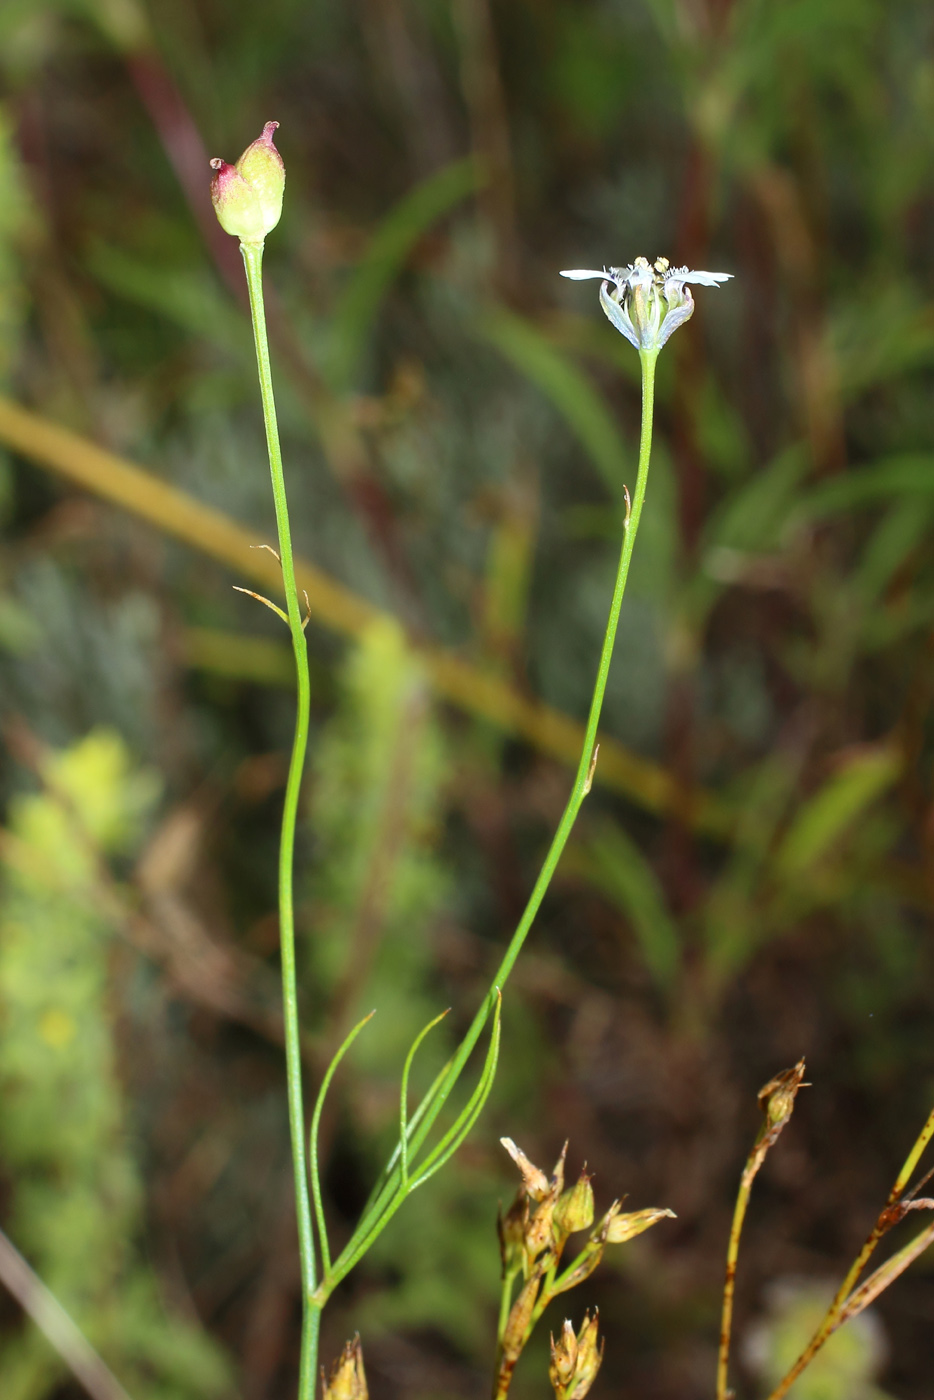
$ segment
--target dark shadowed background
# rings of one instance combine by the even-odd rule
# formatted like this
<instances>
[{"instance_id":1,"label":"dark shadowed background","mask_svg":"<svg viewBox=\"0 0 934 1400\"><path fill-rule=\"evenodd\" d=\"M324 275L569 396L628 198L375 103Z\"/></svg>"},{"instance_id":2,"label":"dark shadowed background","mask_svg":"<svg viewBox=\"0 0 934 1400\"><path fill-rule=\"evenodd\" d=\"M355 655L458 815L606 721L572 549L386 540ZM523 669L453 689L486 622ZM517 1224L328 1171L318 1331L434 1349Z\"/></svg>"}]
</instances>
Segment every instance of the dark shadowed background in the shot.
<instances>
[{"instance_id":1,"label":"dark shadowed background","mask_svg":"<svg viewBox=\"0 0 934 1400\"><path fill-rule=\"evenodd\" d=\"M670 1206L678 1216L613 1254L568 1307L598 1304L608 1347L595 1398L696 1400L712 1395L724 1250L738 1173L758 1126L757 1089L805 1054L811 1086L757 1184L739 1268L736 1382L741 1397L766 1393L755 1371L783 1319L845 1271L930 1107L934 1080L931 692L934 684L934 12L923 0L4 0L0 7L0 520L0 719L4 738L0 908L0 1224L91 1336L136 1400L287 1400L295 1391L299 1306L277 982L275 855L292 710L288 640L273 615L230 585L258 587L274 525L239 254L209 209L207 157L234 158L272 117L288 172L284 218L266 246L273 354L297 549L311 563L312 753L300 845L300 965L310 1085L353 1020L379 1008L338 1079L324 1127L331 1234L346 1237L394 1126L401 1063L413 1034L439 1009L454 1008L423 1054L424 1084L471 1016L522 907L565 799L602 635L639 424L638 358L600 313L596 284L562 282L558 269L627 263L640 254L736 275L721 290L698 289L696 316L662 351L653 475L609 688L598 780L506 996L500 1077L487 1111L453 1165L410 1201L325 1314L324 1360L360 1328L374 1400L480 1397L489 1389L498 1286L495 1208L517 1185L500 1133L548 1168L567 1137L571 1171L589 1163L599 1205ZM929 1398L934 1275L925 1259L883 1299L849 1374L823 1400ZM80 1391L0 1289L0 1392L6 1400L75 1400ZM515 1400L548 1396L545 1329L516 1374ZM200 502L244 528L238 537L196 513ZM157 511L152 478L184 492ZM568 718L544 722L537 698Z\"/></svg>"}]
</instances>

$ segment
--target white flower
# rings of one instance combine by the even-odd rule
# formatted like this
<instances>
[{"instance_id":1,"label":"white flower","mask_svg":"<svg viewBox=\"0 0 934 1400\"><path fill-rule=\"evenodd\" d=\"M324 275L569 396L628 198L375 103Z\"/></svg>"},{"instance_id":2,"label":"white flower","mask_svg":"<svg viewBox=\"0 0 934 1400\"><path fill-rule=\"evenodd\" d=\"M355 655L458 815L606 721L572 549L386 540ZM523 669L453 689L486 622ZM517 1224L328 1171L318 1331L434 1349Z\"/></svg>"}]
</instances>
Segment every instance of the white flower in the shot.
<instances>
[{"instance_id":1,"label":"white flower","mask_svg":"<svg viewBox=\"0 0 934 1400\"><path fill-rule=\"evenodd\" d=\"M731 278L732 274L690 270L686 267L671 269L667 259L660 258L652 265L641 256L625 268L613 267L601 271L585 269L563 270L560 275L574 280L601 279L600 302L609 320L638 350L658 351L675 329L689 319L694 309L693 297L686 284L715 286Z\"/></svg>"}]
</instances>

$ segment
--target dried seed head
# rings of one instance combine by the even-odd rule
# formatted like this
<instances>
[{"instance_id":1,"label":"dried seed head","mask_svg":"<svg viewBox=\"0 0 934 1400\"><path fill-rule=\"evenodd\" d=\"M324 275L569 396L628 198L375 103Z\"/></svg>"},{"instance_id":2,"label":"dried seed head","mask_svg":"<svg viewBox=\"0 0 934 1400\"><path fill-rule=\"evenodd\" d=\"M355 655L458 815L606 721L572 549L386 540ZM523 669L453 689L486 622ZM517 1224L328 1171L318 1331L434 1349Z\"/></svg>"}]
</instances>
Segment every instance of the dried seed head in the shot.
<instances>
[{"instance_id":1,"label":"dried seed head","mask_svg":"<svg viewBox=\"0 0 934 1400\"><path fill-rule=\"evenodd\" d=\"M551 1184L553 1188L557 1187L556 1198L560 1196L564 1189L565 1171L565 1165L569 1142L566 1140L564 1144L560 1155L553 1170Z\"/></svg>"},{"instance_id":2,"label":"dried seed head","mask_svg":"<svg viewBox=\"0 0 934 1400\"><path fill-rule=\"evenodd\" d=\"M578 1343L572 1324L566 1319L556 1344L552 1335L550 1340L551 1358L549 1377L558 1400L562 1400L565 1389L572 1380L576 1370L578 1351Z\"/></svg>"},{"instance_id":3,"label":"dried seed head","mask_svg":"<svg viewBox=\"0 0 934 1400\"><path fill-rule=\"evenodd\" d=\"M676 1218L674 1212L667 1208L649 1208L638 1212L613 1214L608 1223L606 1233L606 1244L622 1244L640 1234L664 1218Z\"/></svg>"},{"instance_id":4,"label":"dried seed head","mask_svg":"<svg viewBox=\"0 0 934 1400\"><path fill-rule=\"evenodd\" d=\"M262 245L266 236L279 222L284 194L285 166L273 140L273 134L278 126L278 122L267 122L261 135L247 147L234 166L219 158L212 159L211 197L219 221L226 232L238 237L243 244Z\"/></svg>"},{"instance_id":5,"label":"dried seed head","mask_svg":"<svg viewBox=\"0 0 934 1400\"><path fill-rule=\"evenodd\" d=\"M550 1184L547 1177L539 1168L535 1167L510 1138L504 1136L500 1141L514 1161L522 1176L523 1187L528 1196L534 1201L538 1202L542 1201L548 1196L550 1189Z\"/></svg>"},{"instance_id":6,"label":"dried seed head","mask_svg":"<svg viewBox=\"0 0 934 1400\"><path fill-rule=\"evenodd\" d=\"M593 1318L586 1314L577 1338L577 1360L573 1379L567 1387L564 1400L583 1400L590 1390L602 1363L604 1346L603 1340L598 1340L598 1311L595 1310Z\"/></svg>"},{"instance_id":7,"label":"dried seed head","mask_svg":"<svg viewBox=\"0 0 934 1400\"><path fill-rule=\"evenodd\" d=\"M803 1075L805 1071L805 1062L803 1057L794 1067L782 1072L774 1077L759 1091L758 1098L759 1107L766 1116L766 1131L783 1128L791 1116L798 1090L803 1086Z\"/></svg>"},{"instance_id":8,"label":"dried seed head","mask_svg":"<svg viewBox=\"0 0 934 1400\"><path fill-rule=\"evenodd\" d=\"M359 1334L351 1341L346 1343L340 1357L334 1362L327 1382L322 1368L322 1380L323 1400L368 1400L368 1391L364 1369L362 1351Z\"/></svg>"},{"instance_id":9,"label":"dried seed head","mask_svg":"<svg viewBox=\"0 0 934 1400\"><path fill-rule=\"evenodd\" d=\"M559 1183L556 1179L551 1185L545 1198L538 1203L534 1211L527 1220L525 1238L525 1247L527 1258L530 1263L545 1251L551 1251L555 1244L555 1234L554 1215L558 1199Z\"/></svg>"}]
</instances>

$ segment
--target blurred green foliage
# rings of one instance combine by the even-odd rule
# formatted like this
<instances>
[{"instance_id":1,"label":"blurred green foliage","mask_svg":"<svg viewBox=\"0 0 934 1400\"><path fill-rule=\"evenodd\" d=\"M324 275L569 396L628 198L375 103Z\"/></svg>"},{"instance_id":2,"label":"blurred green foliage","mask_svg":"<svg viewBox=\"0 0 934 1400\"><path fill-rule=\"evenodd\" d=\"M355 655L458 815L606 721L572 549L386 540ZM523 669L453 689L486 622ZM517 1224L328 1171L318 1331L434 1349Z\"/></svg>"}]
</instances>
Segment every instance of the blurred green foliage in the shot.
<instances>
[{"instance_id":1,"label":"blurred green foliage","mask_svg":"<svg viewBox=\"0 0 934 1400\"><path fill-rule=\"evenodd\" d=\"M133 771L123 742L112 732L96 731L68 750L43 755L38 767L44 790L13 799L3 843L3 894L0 909L0 1129L5 1165L14 1175L10 1226L46 1283L110 1360L129 1390L170 1400L222 1395L228 1382L227 1367L215 1344L198 1328L167 1312L139 1241L145 1190L117 1070L120 1031L110 1008L121 910L100 867L103 861L138 844L141 821L157 799L160 783L152 771ZM58 1391L63 1367L44 1339L31 1332L4 1350L3 1393L12 1400L39 1400Z\"/></svg>"},{"instance_id":2,"label":"blurred green foliage","mask_svg":"<svg viewBox=\"0 0 934 1400\"><path fill-rule=\"evenodd\" d=\"M374 1005L380 1015L353 1053L372 1072L389 1071L388 1090L395 1099L400 1068L412 1040L436 1011L436 1000L424 983L429 928L446 900L448 879L437 853L440 831L444 752L425 679L399 628L377 623L347 660L339 708L318 737L313 762L313 797L310 814L313 848L306 923L308 975L317 992L312 1017L327 1017L327 1035L335 1050L354 1023Z\"/></svg>"},{"instance_id":3,"label":"blurred green foliage","mask_svg":"<svg viewBox=\"0 0 934 1400\"><path fill-rule=\"evenodd\" d=\"M270 539L272 515L237 252L210 221L205 158L234 155L274 116L289 172L284 219L268 247L273 353L298 548L401 620L348 649L311 625L315 725L302 858L302 956L310 1080L356 1016L379 1009L341 1070L328 1114L326 1206L336 1241L358 1212L396 1108L396 1075L412 1030L451 1004L423 1054L426 1077L470 1014L525 897L570 780L555 764L432 698L417 644L442 643L579 718L590 691L638 424L637 363L585 287L560 282L556 269L656 256L734 272L662 355L654 474L607 699L606 728L689 788L700 783L736 815L729 841L698 836L689 799L659 816L595 789L506 1001L497 1096L457 1164L414 1197L334 1305L325 1356L361 1321L374 1395L474 1395L486 1386L495 1318L494 1198L509 1188L499 1131L550 1161L567 1135L607 1192L672 1206L679 1220L594 1286L609 1349L595 1394L687 1400L711 1394L720 1274L736 1175L754 1129L757 1086L805 1052L813 1085L765 1172L741 1256L737 1334L761 1311L770 1279L835 1271L865 1232L932 1097L932 743L934 243L934 20L923 0L290 0L253 7L210 0L9 0L0 7L0 377L23 404L142 463ZM290 1393L295 1360L296 1280L278 1024L264 997L276 967L274 856L290 710L277 625L205 561L15 460L0 462L0 721L14 741L0 774L6 820L1 967L29 958L30 995L1 995L19 1030L4 1039L0 1211L24 1251L141 1396L231 1393L201 1325L229 1354L244 1400ZM922 1262L879 1307L890 1341L885 1393L927 1400L931 1270ZM67 1396L66 1384L12 1307L0 1305L0 1392ZM161 777L154 824L130 831L138 764ZM54 1008L81 1025L64 1057L36 1029ZM145 938L125 945L103 891L143 922ZM86 1279L67 1273L90 1230L101 1240ZM59 776L26 760L43 743L71 757ZM107 768L102 724L134 755ZM516 1400L546 1385L530 1358ZM40 883L11 857L41 849ZM76 1119L52 1104L65 1073Z\"/></svg>"},{"instance_id":4,"label":"blurred green foliage","mask_svg":"<svg viewBox=\"0 0 934 1400\"><path fill-rule=\"evenodd\" d=\"M770 1292L768 1311L751 1332L747 1344L747 1360L766 1385L774 1386L792 1365L820 1323L833 1295L832 1291L816 1283L788 1280L774 1285ZM790 1400L888 1400L887 1394L873 1384L884 1356L884 1346L878 1325L872 1316L864 1314L833 1335L810 1367L788 1393Z\"/></svg>"}]
</instances>

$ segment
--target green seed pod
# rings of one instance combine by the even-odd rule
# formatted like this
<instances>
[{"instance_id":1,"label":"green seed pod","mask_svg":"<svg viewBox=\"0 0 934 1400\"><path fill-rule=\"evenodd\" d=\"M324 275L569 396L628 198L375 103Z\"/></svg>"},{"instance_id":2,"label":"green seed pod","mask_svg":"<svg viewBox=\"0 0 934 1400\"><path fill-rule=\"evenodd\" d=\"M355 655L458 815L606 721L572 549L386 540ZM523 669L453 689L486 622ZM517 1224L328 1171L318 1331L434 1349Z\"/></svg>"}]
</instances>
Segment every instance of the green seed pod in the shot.
<instances>
[{"instance_id":1,"label":"green seed pod","mask_svg":"<svg viewBox=\"0 0 934 1400\"><path fill-rule=\"evenodd\" d=\"M798 1091L803 1085L803 1075L805 1071L805 1062L803 1057L793 1068L782 1072L769 1081L759 1092L758 1098L759 1106L767 1118L763 1131L769 1132L775 1129L781 1130L791 1117Z\"/></svg>"},{"instance_id":2,"label":"green seed pod","mask_svg":"<svg viewBox=\"0 0 934 1400\"><path fill-rule=\"evenodd\" d=\"M590 1177L583 1171L576 1184L562 1194L555 1209L554 1224L556 1232L568 1235L591 1227L594 1217L594 1198Z\"/></svg>"},{"instance_id":3,"label":"green seed pod","mask_svg":"<svg viewBox=\"0 0 934 1400\"><path fill-rule=\"evenodd\" d=\"M217 157L210 162L214 173L211 183L211 196L218 219L225 231L239 238L242 244L262 245L267 234L278 224L281 214L285 180L285 166L273 140L273 134L278 126L278 122L267 122L260 137L249 145L234 166Z\"/></svg>"}]
</instances>

